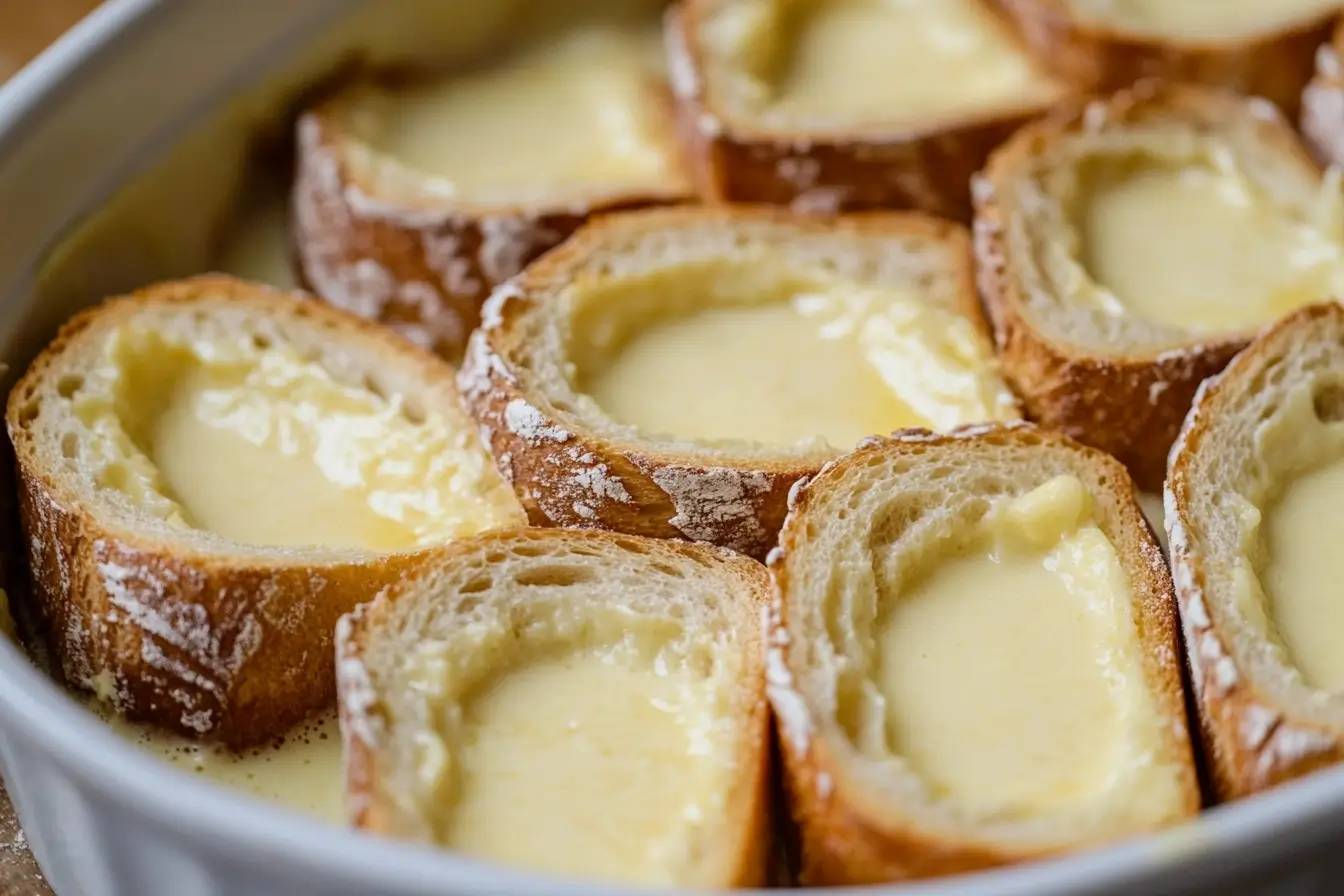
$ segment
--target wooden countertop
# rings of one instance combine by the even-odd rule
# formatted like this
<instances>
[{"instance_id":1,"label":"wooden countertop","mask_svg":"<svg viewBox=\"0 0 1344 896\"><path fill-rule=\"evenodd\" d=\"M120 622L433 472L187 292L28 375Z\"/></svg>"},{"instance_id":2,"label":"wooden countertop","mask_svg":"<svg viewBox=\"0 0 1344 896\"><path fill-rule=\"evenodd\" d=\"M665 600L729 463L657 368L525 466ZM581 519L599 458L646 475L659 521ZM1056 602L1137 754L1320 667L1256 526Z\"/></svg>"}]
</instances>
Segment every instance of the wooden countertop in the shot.
<instances>
[{"instance_id":1,"label":"wooden countertop","mask_svg":"<svg viewBox=\"0 0 1344 896\"><path fill-rule=\"evenodd\" d=\"M101 0L0 0L0 81L7 79L76 21L98 5ZM0 896L54 896L33 859L0 781Z\"/></svg>"}]
</instances>

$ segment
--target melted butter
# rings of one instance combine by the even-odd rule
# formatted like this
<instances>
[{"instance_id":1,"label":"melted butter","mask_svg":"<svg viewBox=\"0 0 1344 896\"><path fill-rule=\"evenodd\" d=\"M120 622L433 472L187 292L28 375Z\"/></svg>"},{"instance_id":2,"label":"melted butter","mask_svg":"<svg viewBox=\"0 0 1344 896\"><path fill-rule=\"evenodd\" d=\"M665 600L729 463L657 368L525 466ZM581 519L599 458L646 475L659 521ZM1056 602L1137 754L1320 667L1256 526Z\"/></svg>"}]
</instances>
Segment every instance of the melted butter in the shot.
<instances>
[{"instance_id":1,"label":"melted butter","mask_svg":"<svg viewBox=\"0 0 1344 896\"><path fill-rule=\"evenodd\" d=\"M633 647L624 646L556 655L509 671L465 702L459 760L462 774L457 799L445 815L444 844L473 855L543 871L634 882L675 883L709 846L702 838L723 822L723 796L731 786L731 761L713 679L661 653L656 659Z\"/></svg>"},{"instance_id":2,"label":"melted butter","mask_svg":"<svg viewBox=\"0 0 1344 896\"><path fill-rule=\"evenodd\" d=\"M1334 9L1336 4L1327 0L1066 0L1079 14L1097 21L1132 28L1141 32L1169 34L1192 38L1230 36L1291 22L1316 13L1325 13Z\"/></svg>"},{"instance_id":3,"label":"melted butter","mask_svg":"<svg viewBox=\"0 0 1344 896\"><path fill-rule=\"evenodd\" d=\"M959 424L1011 418L1015 412L1010 395L994 371L986 346L969 321L897 288L876 289L844 280L732 284L732 276L688 270L623 285L622 291L638 291L645 297L679 292L666 301L684 312L650 322L629 336L611 358L587 371L580 385L610 417L648 432L683 439L746 441L788 447L822 438L834 448L850 448L863 437L915 425L945 430ZM694 308L685 305L703 287L697 277L706 278L705 290L725 289L722 305Z\"/></svg>"},{"instance_id":4,"label":"melted butter","mask_svg":"<svg viewBox=\"0 0 1344 896\"><path fill-rule=\"evenodd\" d=\"M1344 284L1344 246L1333 232L1297 218L1265 196L1225 161L1213 166L1142 164L1099 179L1084 203L1080 221L1084 266L1102 289L1103 303L1147 319L1196 331L1227 331L1254 328L1300 306L1331 296Z\"/></svg>"},{"instance_id":5,"label":"melted butter","mask_svg":"<svg viewBox=\"0 0 1344 896\"><path fill-rule=\"evenodd\" d=\"M1268 608L1278 635L1308 685L1328 690L1344 689L1344 653L1339 646L1344 633L1344 601L1340 601L1339 582L1344 579L1344 558L1338 548L1338 533L1344 525L1344 461L1334 461L1294 479L1263 519L1262 526L1268 560L1261 578L1269 598ZM1264 632L1269 626L1262 608L1266 605L1253 574L1244 570L1238 591L1242 610ZM1260 520L1259 513L1248 506L1245 530L1252 531Z\"/></svg>"},{"instance_id":6,"label":"melted butter","mask_svg":"<svg viewBox=\"0 0 1344 896\"><path fill-rule=\"evenodd\" d=\"M660 76L650 61L649 46L656 41L656 32L593 28L580 30L519 53L485 69L440 80L435 84L383 93L370 109L375 114L360 127L367 140L397 161L434 177L428 187L437 193L469 201L526 201L587 185L664 184L672 174L674 163L669 157L660 114ZM350 113L360 122L358 107Z\"/></svg>"},{"instance_id":7,"label":"melted butter","mask_svg":"<svg viewBox=\"0 0 1344 896\"><path fill-rule=\"evenodd\" d=\"M880 625L878 687L885 701L887 748L907 762L935 794L983 817L1031 817L1124 799L1130 812L1158 819L1182 802L1181 772L1151 761L1166 726L1147 691L1128 581L1112 543L1090 519L1090 500L1079 480L1064 476L992 511L979 546L944 560L898 598Z\"/></svg>"},{"instance_id":8,"label":"melted butter","mask_svg":"<svg viewBox=\"0 0 1344 896\"><path fill-rule=\"evenodd\" d=\"M334 714L300 725L278 742L237 754L217 745L194 742L120 719L100 703L94 709L120 735L182 771L200 776L213 782L324 820L340 824L345 822L342 787L343 777L340 734Z\"/></svg>"},{"instance_id":9,"label":"melted butter","mask_svg":"<svg viewBox=\"0 0 1344 896\"><path fill-rule=\"evenodd\" d=\"M116 489L171 523L203 529L239 541L256 544L402 549L504 524L517 516L515 504L482 451L437 410L413 422L400 398L337 382L326 369L283 345L257 346L249 337L209 343L170 339L162 334L126 329L112 337L108 367L72 398L72 407L92 433L85 458L103 486Z\"/></svg>"},{"instance_id":10,"label":"melted butter","mask_svg":"<svg viewBox=\"0 0 1344 896\"><path fill-rule=\"evenodd\" d=\"M757 85L769 117L783 123L805 119L849 124L900 122L944 117L1018 102L1040 89L1041 81L1030 60L994 18L972 0L839 0L799 3L788 9L780 0L761 0L738 9L727 6L720 16L738 21L718 25L719 33L728 35L727 56L746 62L765 82Z\"/></svg>"}]
</instances>

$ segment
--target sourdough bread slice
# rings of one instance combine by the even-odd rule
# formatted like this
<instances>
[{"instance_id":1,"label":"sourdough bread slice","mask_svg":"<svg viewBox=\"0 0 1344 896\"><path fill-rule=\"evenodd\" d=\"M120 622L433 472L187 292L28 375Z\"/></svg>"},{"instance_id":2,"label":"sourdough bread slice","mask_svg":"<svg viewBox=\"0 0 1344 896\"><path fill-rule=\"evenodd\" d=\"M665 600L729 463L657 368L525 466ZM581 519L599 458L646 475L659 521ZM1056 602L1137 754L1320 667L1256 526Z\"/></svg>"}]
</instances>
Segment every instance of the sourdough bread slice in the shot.
<instances>
[{"instance_id":1,"label":"sourdough bread slice","mask_svg":"<svg viewBox=\"0 0 1344 896\"><path fill-rule=\"evenodd\" d=\"M336 619L418 564L422 549L481 529L520 522L522 511L490 462L459 405L451 367L384 330L309 298L216 275L160 284L84 312L66 324L9 395L7 423L17 459L21 516L37 606L49 629L54 664L72 686L95 692L129 718L239 747L267 741L335 698L331 646Z\"/></svg>"},{"instance_id":2,"label":"sourdough bread slice","mask_svg":"<svg viewBox=\"0 0 1344 896\"><path fill-rule=\"evenodd\" d=\"M655 31L592 24L534 40L467 71L373 73L346 83L302 114L297 124L298 158L293 203L299 264L306 283L327 300L385 324L451 359L459 357L488 291L564 238L588 216L601 210L678 201L691 192L682 167Z\"/></svg>"},{"instance_id":3,"label":"sourdough bread slice","mask_svg":"<svg viewBox=\"0 0 1344 896\"><path fill-rule=\"evenodd\" d=\"M483 326L474 334L460 377L461 392L502 470L537 523L717 543L760 558L773 546L791 484L866 435L922 422L938 428L1019 417L1016 400L1000 378L973 288L967 235L961 227L916 214L859 215L824 221L764 208L662 209L606 216L500 288L487 304Z\"/></svg>"},{"instance_id":4,"label":"sourdough bread slice","mask_svg":"<svg viewBox=\"0 0 1344 896\"><path fill-rule=\"evenodd\" d=\"M977 182L975 236L981 289L1008 376L1034 419L1117 456L1144 490L1158 490L1165 474L1166 455L1200 381L1223 367L1256 330L1282 313L1344 289L1344 221L1338 180L1314 164L1289 125L1266 103L1206 88L1148 83L1059 113L1025 128L998 150Z\"/></svg>"},{"instance_id":5,"label":"sourdough bread slice","mask_svg":"<svg viewBox=\"0 0 1344 896\"><path fill-rule=\"evenodd\" d=\"M1187 3L1166 0L1142 0L1136 3L1115 3L1108 0L995 0L1016 22L1031 46L1061 74L1088 91L1110 92L1146 78L1208 85L1270 100L1292 118L1297 115L1303 87L1311 77L1311 56L1327 35L1341 8L1337 0L1260 0L1254 3Z\"/></svg>"},{"instance_id":6,"label":"sourdough bread slice","mask_svg":"<svg viewBox=\"0 0 1344 896\"><path fill-rule=\"evenodd\" d=\"M1111 458L1052 433L1020 424L965 428L945 436L914 430L870 440L795 489L778 550L769 558L777 599L768 667L792 812L801 830L804 883L871 883L956 873L1049 856L1166 826L1197 813L1200 799L1185 718L1171 578L1123 468Z\"/></svg>"},{"instance_id":7,"label":"sourdough bread slice","mask_svg":"<svg viewBox=\"0 0 1344 896\"><path fill-rule=\"evenodd\" d=\"M818 212L908 207L963 220L969 213L969 181L993 148L1025 120L1042 112L1067 92L1066 86L1046 71L990 5L977 0L917 0L900 3L863 4L808 0L684 0L667 16L666 39L679 123L701 193L709 199L793 205L796 210Z\"/></svg>"},{"instance_id":8,"label":"sourdough bread slice","mask_svg":"<svg viewBox=\"0 0 1344 896\"><path fill-rule=\"evenodd\" d=\"M1344 309L1333 303L1304 308L1270 327L1200 392L1173 452L1165 497L1172 566L1196 700L1212 780L1219 798L1233 800L1344 759L1344 704L1329 658L1338 655L1337 585L1339 578L1330 505L1339 506L1330 468L1344 457L1344 433L1340 422L1344 401Z\"/></svg>"},{"instance_id":9,"label":"sourdough bread slice","mask_svg":"<svg viewBox=\"0 0 1344 896\"><path fill-rule=\"evenodd\" d=\"M465 538L445 548L426 568L341 620L337 641L340 708L350 815L362 827L555 874L701 888L762 885L769 841L770 741L761 626L769 600L769 579L761 565L721 549L604 533L525 529Z\"/></svg>"}]
</instances>

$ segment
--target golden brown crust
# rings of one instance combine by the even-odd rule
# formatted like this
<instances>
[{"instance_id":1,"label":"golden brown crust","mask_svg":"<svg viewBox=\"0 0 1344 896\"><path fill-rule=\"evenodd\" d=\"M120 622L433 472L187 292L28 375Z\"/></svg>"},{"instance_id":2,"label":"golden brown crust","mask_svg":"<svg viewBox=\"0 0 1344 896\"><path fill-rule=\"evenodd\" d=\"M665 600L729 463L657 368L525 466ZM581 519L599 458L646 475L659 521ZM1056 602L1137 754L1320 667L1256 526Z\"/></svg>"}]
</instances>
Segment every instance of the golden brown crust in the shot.
<instances>
[{"instance_id":1,"label":"golden brown crust","mask_svg":"<svg viewBox=\"0 0 1344 896\"><path fill-rule=\"evenodd\" d=\"M1051 99L934 128L899 128L888 134L822 135L803 132L784 135L759 132L728 119L707 95L703 46L698 33L698 20L707 5L699 0L685 0L667 13L665 32L678 124L701 198L715 202L742 202L786 205L801 213L829 213L882 209L914 209L961 221L968 220L971 206L969 182L995 148L1022 124L1044 111L1066 92L1062 85Z\"/></svg>"},{"instance_id":2,"label":"golden brown crust","mask_svg":"<svg viewBox=\"0 0 1344 896\"><path fill-rule=\"evenodd\" d=\"M803 836L803 883L810 885L868 884L954 874L1050 857L1089 844L1069 842L1070 831L1061 833L1061 842L1036 846L996 843L970 828L960 838L921 827L918 820L903 814L900 806L882 805L862 782L854 779L832 748L794 684L799 678L791 658L789 555L808 537L810 500L832 480L881 452L921 454L949 448L957 452L990 451L1005 445L1073 454L1078 468L1093 468L1115 493L1122 537L1116 546L1131 583L1145 677L1162 719L1169 721L1163 750L1185 767L1181 817L1196 815L1202 803L1186 725L1173 586L1163 555L1143 515L1126 472L1114 459L1059 434L1022 423L967 426L942 436L923 430L910 430L867 440L853 453L834 460L795 490L778 548L768 560L776 595L770 683L782 744L783 771L792 811Z\"/></svg>"},{"instance_id":3,"label":"golden brown crust","mask_svg":"<svg viewBox=\"0 0 1344 896\"><path fill-rule=\"evenodd\" d=\"M742 751L734 765L741 772L724 807L738 846L719 886L752 889L766 885L772 856L773 794L774 779L771 758L772 720L766 694L766 678L760 621L771 598L771 581L759 562L708 546L648 539L640 548L649 554L694 554L705 567L726 565L749 592L749 603L738 623L746 662L743 675L752 682L750 715L740 721L748 735L742 738ZM386 724L362 656L371 633L386 622L395 601L404 599L413 582L391 587L340 619L336 641L338 695L348 817L353 826L394 836L398 829L386 789L379 778L377 757ZM483 544L496 544L505 549L518 538L551 539L579 542L609 539L610 534L580 531L552 532L528 529L502 529L444 546L425 566L426 570L445 564Z\"/></svg>"},{"instance_id":4,"label":"golden brown crust","mask_svg":"<svg viewBox=\"0 0 1344 896\"><path fill-rule=\"evenodd\" d=\"M347 157L351 137L340 118L341 93L307 110L297 121L296 176L292 200L299 272L306 285L325 300L385 325L452 361L461 357L468 335L479 324L480 306L491 290L547 250L559 244L592 215L614 210L682 201L690 191L678 176L662 187L617 196L545 206L462 206L428 200L419 207L380 197L357 174ZM667 102L661 93L651 98L654 103Z\"/></svg>"},{"instance_id":5,"label":"golden brown crust","mask_svg":"<svg viewBox=\"0 0 1344 896\"><path fill-rule=\"evenodd\" d=\"M1254 382L1283 354L1292 334L1328 328L1333 333L1344 333L1344 308L1333 302L1306 307L1279 320L1252 343L1220 376L1210 379L1200 391L1172 453L1170 473L1166 487L1166 516L1173 574L1203 745L1215 793L1220 801L1233 800L1259 792L1344 759L1344 730L1287 707L1257 684L1255 674L1236 661L1230 633L1220 626L1220 614L1210 611L1207 589L1209 559L1202 550L1202 534L1190 515L1192 494L1211 485L1199 481L1192 468L1201 451L1221 451L1217 444L1208 443L1213 423L1224 415L1236 413L1236 403L1255 387Z\"/></svg>"},{"instance_id":6,"label":"golden brown crust","mask_svg":"<svg viewBox=\"0 0 1344 896\"><path fill-rule=\"evenodd\" d=\"M534 525L605 529L656 538L673 538L718 544L761 559L773 546L786 513L789 488L800 478L815 473L827 455L723 458L691 450L661 450L637 441L616 442L580 425L562 422L548 400L517 373L528 366L525 320L544 306L536 294L552 283L565 281L582 260L629 227L645 229L694 227L699 222L773 222L799 228L848 228L856 232L898 235L916 233L954 246L953 257L967 261L958 272L957 309L989 339L974 293L968 238L961 226L915 213L859 214L824 223L767 207L663 209L613 216L585 227L566 244L528 268L521 277L503 287L489 303L486 323L473 336L459 379L461 395L506 479L512 482Z\"/></svg>"},{"instance_id":7,"label":"golden brown crust","mask_svg":"<svg viewBox=\"0 0 1344 896\"><path fill-rule=\"evenodd\" d=\"M1230 94L1149 81L1101 100L1074 104L1024 128L994 153L985 171L976 179L974 237L980 293L992 324L1006 375L1023 399L1028 417L1119 458L1143 491L1158 491L1165 477L1167 454L1201 381L1222 369L1249 340L1249 333L1191 339L1184 345L1160 351L1124 351L1122 347L1104 356L1054 338L1033 324L1027 305L1029 292L1018 271L1026 260L1013 257L1006 231L1024 214L1015 201L1013 186L1026 177L1063 137L1089 132L1101 122L1120 129L1170 110L1173 117L1197 110L1204 116L1247 114L1245 101ZM1257 139L1292 164L1312 165L1291 129L1280 117L1260 114L1251 108Z\"/></svg>"},{"instance_id":8,"label":"golden brown crust","mask_svg":"<svg viewBox=\"0 0 1344 896\"><path fill-rule=\"evenodd\" d=\"M1253 36L1217 42L1168 38L1126 32L1122 29L1076 19L1071 12L1069 0L994 0L1017 24L1026 41L1062 75L1089 92L1112 92L1147 78L1208 85L1271 100L1290 117L1296 116L1304 87L1312 76L1311 56L1329 33L1337 11L1329 9Z\"/></svg>"},{"instance_id":9,"label":"golden brown crust","mask_svg":"<svg viewBox=\"0 0 1344 896\"><path fill-rule=\"evenodd\" d=\"M310 557L251 554L241 544L237 556L211 552L109 522L43 458L27 428L43 410L36 393L63 356L88 328L114 318L132 319L142 305L191 304L206 296L214 304L226 301L254 305L256 313L301 316L334 337L369 342L447 396L455 395L451 367L370 323L310 299L215 275L156 285L124 298L112 299L71 319L8 396L7 426L15 447L21 519L36 606L46 621L54 663L69 684L107 696L125 717L193 737L209 737L237 749L271 740L335 698L330 645L339 616L423 562L422 552L350 556L314 564Z\"/></svg>"},{"instance_id":10,"label":"golden brown crust","mask_svg":"<svg viewBox=\"0 0 1344 896\"><path fill-rule=\"evenodd\" d=\"M1316 49L1314 74L1303 93L1300 124L1303 137L1319 162L1324 165L1344 165L1344 19L1328 40Z\"/></svg>"}]
</instances>

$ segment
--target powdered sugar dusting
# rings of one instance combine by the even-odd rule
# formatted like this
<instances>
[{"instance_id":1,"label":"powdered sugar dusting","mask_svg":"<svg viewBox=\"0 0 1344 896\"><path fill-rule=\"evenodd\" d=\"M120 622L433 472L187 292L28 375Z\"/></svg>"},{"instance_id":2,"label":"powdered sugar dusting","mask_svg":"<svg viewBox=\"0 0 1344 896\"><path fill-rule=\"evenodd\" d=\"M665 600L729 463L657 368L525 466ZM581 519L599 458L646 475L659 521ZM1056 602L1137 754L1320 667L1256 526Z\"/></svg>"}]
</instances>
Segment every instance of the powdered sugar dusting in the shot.
<instances>
[{"instance_id":1,"label":"powdered sugar dusting","mask_svg":"<svg viewBox=\"0 0 1344 896\"><path fill-rule=\"evenodd\" d=\"M760 501L770 490L770 477L763 472L714 467L701 469L669 466L652 470L650 477L671 499L676 513L668 522L690 540L711 542L749 551L767 536L759 518Z\"/></svg>"},{"instance_id":2,"label":"powdered sugar dusting","mask_svg":"<svg viewBox=\"0 0 1344 896\"><path fill-rule=\"evenodd\" d=\"M337 659L336 670L337 688L340 706L340 727L345 744L357 739L372 749L380 742L377 734L379 725L372 711L377 703L377 697L368 670L351 642L353 620L362 611L356 609L355 613L343 615L337 622L335 636Z\"/></svg>"},{"instance_id":3,"label":"powdered sugar dusting","mask_svg":"<svg viewBox=\"0 0 1344 896\"><path fill-rule=\"evenodd\" d=\"M780 725L781 733L796 754L801 755L808 751L812 730L811 718L803 699L794 686L793 677L788 668L784 651L789 642L788 632L783 628L778 601L762 609L763 626L766 633L766 692Z\"/></svg>"},{"instance_id":4,"label":"powdered sugar dusting","mask_svg":"<svg viewBox=\"0 0 1344 896\"><path fill-rule=\"evenodd\" d=\"M510 432L518 436L534 448L545 442L564 443L570 440L571 434L549 421L539 410L522 398L515 398L508 403L504 412L504 421Z\"/></svg>"}]
</instances>

